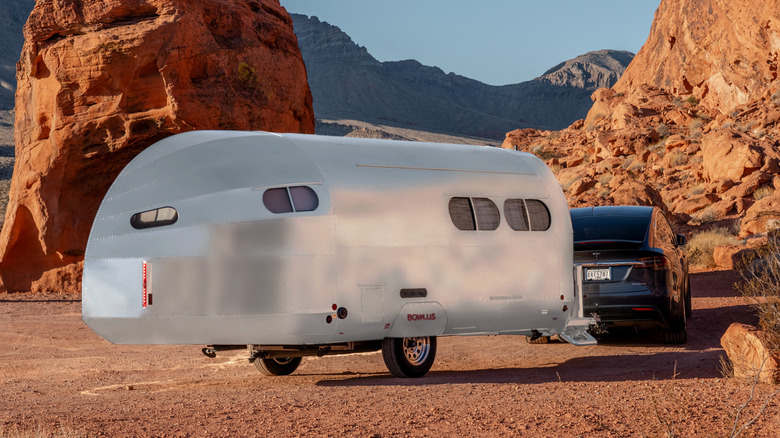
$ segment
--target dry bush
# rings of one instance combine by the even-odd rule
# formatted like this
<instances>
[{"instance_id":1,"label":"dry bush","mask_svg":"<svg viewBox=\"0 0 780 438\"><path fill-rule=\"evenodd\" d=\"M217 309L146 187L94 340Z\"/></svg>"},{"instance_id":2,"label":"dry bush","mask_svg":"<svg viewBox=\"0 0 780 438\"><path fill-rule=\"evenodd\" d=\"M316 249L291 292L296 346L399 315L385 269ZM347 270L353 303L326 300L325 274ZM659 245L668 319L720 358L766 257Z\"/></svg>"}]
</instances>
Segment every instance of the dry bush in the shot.
<instances>
[{"instance_id":1,"label":"dry bush","mask_svg":"<svg viewBox=\"0 0 780 438\"><path fill-rule=\"evenodd\" d=\"M711 267L715 266L713 255L715 246L728 245L733 245L739 243L739 240L734 236L725 228L715 228L710 230L698 233L692 236L687 245L687 249L690 265L700 267Z\"/></svg>"},{"instance_id":2,"label":"dry bush","mask_svg":"<svg viewBox=\"0 0 780 438\"><path fill-rule=\"evenodd\" d=\"M764 185L760 187L753 192L753 195L755 200L759 200L766 197L774 194L774 189L773 187Z\"/></svg>"},{"instance_id":3,"label":"dry bush","mask_svg":"<svg viewBox=\"0 0 780 438\"><path fill-rule=\"evenodd\" d=\"M750 305L756 311L759 321L759 328L765 332L767 348L774 352L780 352L780 234L774 233L769 235L767 244L752 253L743 260L740 272L742 279L736 286L737 290L750 301Z\"/></svg>"}]
</instances>

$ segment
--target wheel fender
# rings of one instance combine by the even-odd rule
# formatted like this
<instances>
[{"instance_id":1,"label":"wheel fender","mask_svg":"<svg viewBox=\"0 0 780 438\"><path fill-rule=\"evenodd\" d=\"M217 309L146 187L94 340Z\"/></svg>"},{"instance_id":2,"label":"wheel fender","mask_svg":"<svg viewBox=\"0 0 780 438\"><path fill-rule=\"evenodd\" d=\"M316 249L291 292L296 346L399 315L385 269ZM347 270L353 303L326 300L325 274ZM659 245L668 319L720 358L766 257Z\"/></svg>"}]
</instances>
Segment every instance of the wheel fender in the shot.
<instances>
[{"instance_id":1,"label":"wheel fender","mask_svg":"<svg viewBox=\"0 0 780 438\"><path fill-rule=\"evenodd\" d=\"M408 303L403 306L396 317L388 335L390 337L406 337L429 336L436 336L441 334L446 326L446 314L443 307L437 302L419 302L415 303Z\"/></svg>"}]
</instances>

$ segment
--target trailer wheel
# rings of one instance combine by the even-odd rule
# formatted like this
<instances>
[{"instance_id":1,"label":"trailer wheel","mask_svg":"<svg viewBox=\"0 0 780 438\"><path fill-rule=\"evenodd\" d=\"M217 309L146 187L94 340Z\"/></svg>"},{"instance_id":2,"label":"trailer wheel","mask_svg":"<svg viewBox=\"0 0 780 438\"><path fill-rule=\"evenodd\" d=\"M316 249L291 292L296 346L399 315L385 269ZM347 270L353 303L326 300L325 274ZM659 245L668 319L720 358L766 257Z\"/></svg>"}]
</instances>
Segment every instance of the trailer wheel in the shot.
<instances>
[{"instance_id":1,"label":"trailer wheel","mask_svg":"<svg viewBox=\"0 0 780 438\"><path fill-rule=\"evenodd\" d=\"M275 376L288 375L294 372L300 364L302 359L301 357L292 357L288 358L281 358L259 359L255 360L254 363L257 369L263 374L267 376Z\"/></svg>"},{"instance_id":2,"label":"trailer wheel","mask_svg":"<svg viewBox=\"0 0 780 438\"><path fill-rule=\"evenodd\" d=\"M434 361L436 352L436 337L385 338L382 343L382 355L385 363L389 371L397 377L406 378L416 378L424 376L430 369Z\"/></svg>"}]
</instances>

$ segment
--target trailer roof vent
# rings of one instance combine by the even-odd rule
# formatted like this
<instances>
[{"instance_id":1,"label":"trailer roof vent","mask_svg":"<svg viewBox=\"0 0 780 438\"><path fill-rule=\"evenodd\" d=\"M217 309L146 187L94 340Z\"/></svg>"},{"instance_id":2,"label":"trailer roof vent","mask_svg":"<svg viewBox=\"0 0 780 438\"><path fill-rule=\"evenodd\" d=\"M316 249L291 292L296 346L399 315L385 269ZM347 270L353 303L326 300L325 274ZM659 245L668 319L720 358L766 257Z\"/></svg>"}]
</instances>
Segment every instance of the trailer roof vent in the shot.
<instances>
[{"instance_id":1,"label":"trailer roof vent","mask_svg":"<svg viewBox=\"0 0 780 438\"><path fill-rule=\"evenodd\" d=\"M284 213L313 211L317 209L319 205L319 200L315 191L307 186L293 186L289 187L273 188L266 190L263 194L263 203L268 210L274 213Z\"/></svg>"},{"instance_id":2,"label":"trailer roof vent","mask_svg":"<svg viewBox=\"0 0 780 438\"><path fill-rule=\"evenodd\" d=\"M178 212L172 207L163 207L134 214L131 218L130 222L132 227L138 229L142 229L161 226L170 225L176 222L178 218Z\"/></svg>"}]
</instances>

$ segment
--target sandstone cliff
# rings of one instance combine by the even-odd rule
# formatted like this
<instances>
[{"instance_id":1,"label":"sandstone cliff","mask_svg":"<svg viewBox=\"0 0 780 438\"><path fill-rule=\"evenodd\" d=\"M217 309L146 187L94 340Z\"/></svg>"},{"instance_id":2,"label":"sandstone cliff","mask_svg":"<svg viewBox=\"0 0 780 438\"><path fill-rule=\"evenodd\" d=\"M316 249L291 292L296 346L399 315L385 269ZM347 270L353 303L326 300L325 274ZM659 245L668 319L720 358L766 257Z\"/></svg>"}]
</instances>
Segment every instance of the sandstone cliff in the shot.
<instances>
[{"instance_id":1,"label":"sandstone cliff","mask_svg":"<svg viewBox=\"0 0 780 438\"><path fill-rule=\"evenodd\" d=\"M778 54L780 47L780 1L740 2L712 0L663 0L659 7L647 41L615 88L619 93L646 84L665 89L676 95L693 95L705 105L726 113L774 92L772 85L777 80Z\"/></svg>"},{"instance_id":2,"label":"sandstone cliff","mask_svg":"<svg viewBox=\"0 0 780 438\"><path fill-rule=\"evenodd\" d=\"M684 0L663 0L658 10L647 42L612 89L600 89L593 94L594 103L586 118L559 132L519 130L508 133L503 147L532 151L543 157L553 167L573 206L612 204L653 204L669 210L679 223L694 226L724 225L736 229L744 237L780 227L780 85L777 79L776 62L780 45L780 1L770 1L751 7L739 2Z\"/></svg>"},{"instance_id":3,"label":"sandstone cliff","mask_svg":"<svg viewBox=\"0 0 780 438\"><path fill-rule=\"evenodd\" d=\"M0 288L7 290L78 290L79 270L92 220L104 193L119 171L133 156L157 140L178 132L196 129L234 129L313 133L314 125L311 95L290 17L276 0L252 0L241 2L222 0L60 0L38 1L24 29L25 41L19 66L16 102L16 160L6 220L0 239Z\"/></svg>"},{"instance_id":4,"label":"sandstone cliff","mask_svg":"<svg viewBox=\"0 0 780 438\"><path fill-rule=\"evenodd\" d=\"M535 80L504 86L492 86L410 60L391 62L379 62L363 47L359 46L338 28L316 18L293 14L294 26L305 62L314 99L315 113L318 119L348 119L412 129L483 138L502 139L506 131L518 127L560 129L585 116L591 105L590 95L596 88L613 85L634 55L628 52L604 51L590 53L560 64Z\"/></svg>"}]
</instances>

